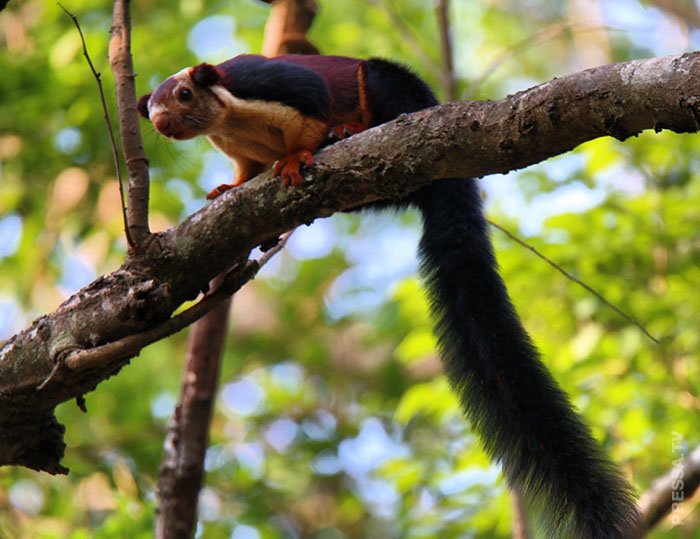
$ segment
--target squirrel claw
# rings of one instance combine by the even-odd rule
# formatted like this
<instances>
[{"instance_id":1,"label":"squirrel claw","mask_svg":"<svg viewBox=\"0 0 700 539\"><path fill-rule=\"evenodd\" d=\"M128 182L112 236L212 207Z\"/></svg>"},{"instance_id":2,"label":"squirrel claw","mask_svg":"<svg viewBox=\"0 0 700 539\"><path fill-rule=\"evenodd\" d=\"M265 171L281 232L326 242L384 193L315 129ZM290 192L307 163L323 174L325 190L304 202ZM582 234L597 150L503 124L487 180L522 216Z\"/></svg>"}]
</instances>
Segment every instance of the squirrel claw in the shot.
<instances>
[{"instance_id":1,"label":"squirrel claw","mask_svg":"<svg viewBox=\"0 0 700 539\"><path fill-rule=\"evenodd\" d=\"M368 126L360 122L352 121L332 127L327 137L334 140L341 140L368 129Z\"/></svg>"},{"instance_id":2,"label":"squirrel claw","mask_svg":"<svg viewBox=\"0 0 700 539\"><path fill-rule=\"evenodd\" d=\"M312 153L308 150L302 150L297 152L289 154L275 163L273 169L273 175L281 177L283 187L287 187L291 185L295 187L301 186L304 180L300 172L301 164L309 166L315 162Z\"/></svg>"},{"instance_id":3,"label":"squirrel claw","mask_svg":"<svg viewBox=\"0 0 700 539\"><path fill-rule=\"evenodd\" d=\"M222 194L226 191L231 189L236 186L233 184L221 184L209 192L206 196L206 200L213 200Z\"/></svg>"}]
</instances>

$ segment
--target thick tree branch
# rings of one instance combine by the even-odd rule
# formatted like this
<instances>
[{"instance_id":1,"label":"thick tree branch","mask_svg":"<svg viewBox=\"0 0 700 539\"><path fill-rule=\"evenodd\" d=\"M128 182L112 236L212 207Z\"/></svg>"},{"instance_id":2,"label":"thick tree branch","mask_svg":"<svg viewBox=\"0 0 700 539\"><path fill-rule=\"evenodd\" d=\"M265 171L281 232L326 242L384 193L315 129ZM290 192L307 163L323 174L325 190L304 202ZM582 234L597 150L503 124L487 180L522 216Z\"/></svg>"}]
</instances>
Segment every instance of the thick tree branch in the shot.
<instances>
[{"instance_id":1,"label":"thick tree branch","mask_svg":"<svg viewBox=\"0 0 700 539\"><path fill-rule=\"evenodd\" d=\"M647 129L669 129L680 133L697 131L700 117L700 53L604 66L554 80L498 101L455 103L406 116L338 143L320 152L303 188L282 190L269 172L235 190L229 191L176 227L153 237L140 252L132 252L121 269L94 281L65 302L56 311L35 321L29 328L5 342L0 349L0 464L19 464L56 473L61 471L62 444L59 425L47 431L41 425L54 424L53 409L58 403L84 394L126 364L128 357L107 357L87 370L61 369L39 394L34 389L47 378L57 360L70 363L72 353L112 342L161 324L183 301L194 298L207 283L256 245L267 242L298 225L375 200L400 197L436 179L456 176L477 177L521 168L573 149L584 141L608 135L623 139Z\"/></svg>"},{"instance_id":2,"label":"thick tree branch","mask_svg":"<svg viewBox=\"0 0 700 539\"><path fill-rule=\"evenodd\" d=\"M260 268L260 264L256 261L249 262L235 267L227 274L217 281L217 286L196 304L179 314L143 332L128 335L121 339L93 348L72 352L64 361L65 367L75 371L82 371L101 366L118 358L126 358L133 357L146 346L176 333L192 324L216 309L247 282L252 279Z\"/></svg>"}]
</instances>

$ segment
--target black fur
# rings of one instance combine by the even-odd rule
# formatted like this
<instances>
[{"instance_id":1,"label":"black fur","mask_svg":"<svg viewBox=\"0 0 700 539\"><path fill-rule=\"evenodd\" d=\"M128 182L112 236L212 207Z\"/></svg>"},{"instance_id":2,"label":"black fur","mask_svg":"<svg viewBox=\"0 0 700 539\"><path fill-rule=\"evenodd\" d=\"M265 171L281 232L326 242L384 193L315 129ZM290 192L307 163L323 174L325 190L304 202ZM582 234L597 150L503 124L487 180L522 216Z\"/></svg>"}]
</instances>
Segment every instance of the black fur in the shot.
<instances>
[{"instance_id":1,"label":"black fur","mask_svg":"<svg viewBox=\"0 0 700 539\"><path fill-rule=\"evenodd\" d=\"M434 182L401 203L380 203L383 207L416 205L422 213L424 228L419 250L422 274L429 293L439 347L446 373L474 429L478 432L489 455L502 464L506 479L542 517L548 538L631 539L639 537L637 512L628 484L608 459L543 363L511 304L504 284L498 272L476 182L468 179L448 179ZM424 82L401 66L382 60L369 60L366 71L369 97L376 125L406 113L437 105L437 100Z\"/></svg>"},{"instance_id":2,"label":"black fur","mask_svg":"<svg viewBox=\"0 0 700 539\"><path fill-rule=\"evenodd\" d=\"M139 100L137 104L137 109L144 119L149 119L148 102L151 96L150 92L149 94L143 95Z\"/></svg>"},{"instance_id":3,"label":"black fur","mask_svg":"<svg viewBox=\"0 0 700 539\"><path fill-rule=\"evenodd\" d=\"M280 103L292 107L307 116L323 119L328 117L330 109L329 93L323 78L312 70L302 66L280 60L270 59L255 55L241 55L216 66L224 73L223 84L234 96L244 99L255 99Z\"/></svg>"},{"instance_id":4,"label":"black fur","mask_svg":"<svg viewBox=\"0 0 700 539\"><path fill-rule=\"evenodd\" d=\"M206 87L216 84L220 81L220 73L216 70L215 66L205 63L192 67L191 76L192 80L198 85Z\"/></svg>"}]
</instances>

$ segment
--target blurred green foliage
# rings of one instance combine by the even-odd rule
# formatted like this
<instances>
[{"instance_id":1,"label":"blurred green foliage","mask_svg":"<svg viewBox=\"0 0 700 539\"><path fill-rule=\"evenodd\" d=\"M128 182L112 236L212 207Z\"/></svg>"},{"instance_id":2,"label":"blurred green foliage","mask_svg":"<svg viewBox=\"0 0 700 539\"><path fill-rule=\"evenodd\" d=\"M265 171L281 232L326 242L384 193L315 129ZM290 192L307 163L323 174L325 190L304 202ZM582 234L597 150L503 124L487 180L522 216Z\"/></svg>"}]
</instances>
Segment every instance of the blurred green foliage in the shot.
<instances>
[{"instance_id":1,"label":"blurred green foliage","mask_svg":"<svg viewBox=\"0 0 700 539\"><path fill-rule=\"evenodd\" d=\"M299 231L288 249L236 297L207 462L207 486L201 495L199 537L244 539L292 537L351 538L510 537L510 500L496 467L490 464L463 420L440 369L412 254L417 236L417 218L340 215ZM700 346L700 197L699 136L647 133L630 141L595 140L566 155L515 174L484 180L491 215L644 324L661 342L656 346L633 325L527 251L494 230L501 269L517 307L554 374L641 493L700 440L697 429ZM11 335L101 273L116 269L124 256L122 226L111 156L97 93L72 22L54 3L12 1L0 18L0 339ZM128 367L87 396L87 415L70 402L58 407L59 418L67 427L69 477L52 477L20 469L0 469L0 538L108 538L151 537L157 476L165 425L177 399L185 334L151 345ZM597 9L584 13L576 1L453 1L451 13L459 91L463 97L490 99L592 65L697 48L678 21L629 0L593 3ZM253 0L221 2L147 0L133 4L133 50L139 90L144 93L171 73L201 60L215 61L260 48L268 6ZM440 92L438 30L431 1L352 0L323 3L310 37L324 53L392 57L412 66ZM144 122L145 144L152 166L152 222L156 229L171 226L200 206L208 185L229 172L204 141L174 143L161 139ZM64 5L78 16L94 63L101 72L111 110L115 107L107 56L111 17L109 1L71 0ZM696 498L681 505L682 526L664 520L651 537L674 539L695 537L700 526Z\"/></svg>"}]
</instances>

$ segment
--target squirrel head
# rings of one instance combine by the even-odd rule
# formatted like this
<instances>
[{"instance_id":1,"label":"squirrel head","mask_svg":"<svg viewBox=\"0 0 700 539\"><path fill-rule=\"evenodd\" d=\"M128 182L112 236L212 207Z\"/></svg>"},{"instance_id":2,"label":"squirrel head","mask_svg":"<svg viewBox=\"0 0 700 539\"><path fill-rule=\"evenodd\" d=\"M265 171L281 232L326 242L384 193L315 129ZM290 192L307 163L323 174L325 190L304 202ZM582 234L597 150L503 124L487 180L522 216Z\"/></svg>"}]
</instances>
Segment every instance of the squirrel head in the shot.
<instances>
[{"instance_id":1,"label":"squirrel head","mask_svg":"<svg viewBox=\"0 0 700 539\"><path fill-rule=\"evenodd\" d=\"M183 70L169 77L152 92L141 97L137 107L140 114L151 121L156 130L165 136L181 140L211 133L223 119L225 104L216 93L225 90L221 84L222 74L218 68L205 63Z\"/></svg>"}]
</instances>

